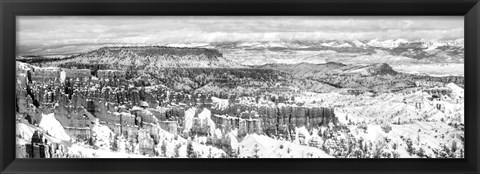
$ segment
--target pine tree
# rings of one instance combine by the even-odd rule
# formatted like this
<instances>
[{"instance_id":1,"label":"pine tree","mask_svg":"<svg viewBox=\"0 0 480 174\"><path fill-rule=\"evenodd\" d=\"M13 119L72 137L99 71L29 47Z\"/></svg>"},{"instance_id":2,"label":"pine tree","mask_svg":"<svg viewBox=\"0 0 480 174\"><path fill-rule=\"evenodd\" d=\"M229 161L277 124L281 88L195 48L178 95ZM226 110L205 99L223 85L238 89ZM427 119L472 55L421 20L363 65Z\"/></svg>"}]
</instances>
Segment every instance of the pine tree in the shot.
<instances>
[{"instance_id":1,"label":"pine tree","mask_svg":"<svg viewBox=\"0 0 480 174\"><path fill-rule=\"evenodd\" d=\"M418 155L422 157L426 156L425 155L425 150L421 147L418 152Z\"/></svg>"},{"instance_id":2,"label":"pine tree","mask_svg":"<svg viewBox=\"0 0 480 174\"><path fill-rule=\"evenodd\" d=\"M117 145L118 141L117 143L118 139L119 138L115 138L115 140L114 138L111 146L111 150L114 151L118 151L118 143Z\"/></svg>"},{"instance_id":3,"label":"pine tree","mask_svg":"<svg viewBox=\"0 0 480 174\"><path fill-rule=\"evenodd\" d=\"M195 152L193 148L192 142L190 140L187 145L187 156L190 158L197 158Z\"/></svg>"},{"instance_id":4,"label":"pine tree","mask_svg":"<svg viewBox=\"0 0 480 174\"><path fill-rule=\"evenodd\" d=\"M453 149L450 151L455 152L456 152L457 148L457 142L456 141L452 141L452 145L451 149Z\"/></svg>"},{"instance_id":5,"label":"pine tree","mask_svg":"<svg viewBox=\"0 0 480 174\"><path fill-rule=\"evenodd\" d=\"M407 147L407 153L408 151L411 156L413 152L413 147L412 149L413 144L410 138L408 138L406 143Z\"/></svg>"},{"instance_id":6,"label":"pine tree","mask_svg":"<svg viewBox=\"0 0 480 174\"><path fill-rule=\"evenodd\" d=\"M253 158L259 158L259 154L258 153L259 151L258 144L255 144L254 147L253 151L254 155L253 153Z\"/></svg>"},{"instance_id":7,"label":"pine tree","mask_svg":"<svg viewBox=\"0 0 480 174\"><path fill-rule=\"evenodd\" d=\"M212 158L213 156L212 157L213 153L212 155L212 149L210 148L208 153L207 158Z\"/></svg>"},{"instance_id":8,"label":"pine tree","mask_svg":"<svg viewBox=\"0 0 480 174\"><path fill-rule=\"evenodd\" d=\"M161 147L161 151L164 157L165 155L165 158L167 154L166 153L166 143L167 142L163 141Z\"/></svg>"},{"instance_id":9,"label":"pine tree","mask_svg":"<svg viewBox=\"0 0 480 174\"><path fill-rule=\"evenodd\" d=\"M177 158L179 157L179 150L181 146L181 144L177 144L174 149L176 159Z\"/></svg>"}]
</instances>

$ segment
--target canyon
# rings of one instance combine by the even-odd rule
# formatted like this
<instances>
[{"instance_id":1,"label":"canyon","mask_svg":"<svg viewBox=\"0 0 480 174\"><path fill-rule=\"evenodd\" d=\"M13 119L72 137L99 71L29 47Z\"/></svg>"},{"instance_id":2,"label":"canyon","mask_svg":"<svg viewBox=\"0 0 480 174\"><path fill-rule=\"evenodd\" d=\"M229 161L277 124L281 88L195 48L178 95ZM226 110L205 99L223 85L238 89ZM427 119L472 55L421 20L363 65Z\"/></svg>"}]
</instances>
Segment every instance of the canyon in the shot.
<instances>
[{"instance_id":1,"label":"canyon","mask_svg":"<svg viewBox=\"0 0 480 174\"><path fill-rule=\"evenodd\" d=\"M318 64L309 63L287 64L241 65L236 61L228 59L218 50L209 48L189 48L158 46L140 46L136 47L104 47L88 52L61 58L17 58L16 107L17 111L18 157L40 158L59 157L100 157L110 155L137 157L268 157L431 157L445 156L456 157L461 156L463 129L463 94L464 78L460 76L445 76L439 77L398 72L387 63L380 63L364 65L330 62ZM417 129L420 124L421 129L438 126L447 127L434 133L427 130L417 134L432 140L433 144L427 144L406 135L415 135L409 130L405 130L401 126ZM266 149L266 142L279 145ZM283 146L298 148L293 153ZM401 44L397 47L406 48L416 46ZM455 151L450 150L453 142L455 142ZM412 146L408 142L416 142Z\"/></svg>"}]
</instances>

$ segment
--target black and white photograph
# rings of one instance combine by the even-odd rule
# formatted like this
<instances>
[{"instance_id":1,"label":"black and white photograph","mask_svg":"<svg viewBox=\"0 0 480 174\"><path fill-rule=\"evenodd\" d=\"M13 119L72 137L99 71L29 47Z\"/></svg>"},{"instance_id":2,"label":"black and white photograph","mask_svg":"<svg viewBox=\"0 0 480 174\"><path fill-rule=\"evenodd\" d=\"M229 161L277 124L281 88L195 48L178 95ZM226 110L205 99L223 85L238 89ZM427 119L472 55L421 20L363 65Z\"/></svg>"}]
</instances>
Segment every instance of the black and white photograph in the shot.
<instances>
[{"instance_id":1,"label":"black and white photograph","mask_svg":"<svg viewBox=\"0 0 480 174\"><path fill-rule=\"evenodd\" d=\"M16 158L465 158L464 56L464 16L16 16Z\"/></svg>"}]
</instances>

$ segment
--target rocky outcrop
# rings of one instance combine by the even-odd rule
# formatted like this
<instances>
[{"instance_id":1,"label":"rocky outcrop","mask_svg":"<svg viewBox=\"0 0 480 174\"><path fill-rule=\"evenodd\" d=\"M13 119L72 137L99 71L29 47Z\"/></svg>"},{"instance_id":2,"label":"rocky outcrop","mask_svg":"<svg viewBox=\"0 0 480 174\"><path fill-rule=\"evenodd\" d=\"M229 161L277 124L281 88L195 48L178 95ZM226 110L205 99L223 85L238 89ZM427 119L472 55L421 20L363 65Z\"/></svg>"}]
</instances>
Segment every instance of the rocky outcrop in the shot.
<instances>
[{"instance_id":1,"label":"rocky outcrop","mask_svg":"<svg viewBox=\"0 0 480 174\"><path fill-rule=\"evenodd\" d=\"M368 72L373 75L394 75L398 74L397 72L393 70L393 68L389 65L385 63L380 63L382 64L376 64L372 66L368 69Z\"/></svg>"},{"instance_id":2,"label":"rocky outcrop","mask_svg":"<svg viewBox=\"0 0 480 174\"><path fill-rule=\"evenodd\" d=\"M453 90L449 88L431 88L429 89L425 89L421 91L424 92L425 92L431 95L432 95L433 98L439 98L443 96L447 96L451 97L453 92Z\"/></svg>"},{"instance_id":3,"label":"rocky outcrop","mask_svg":"<svg viewBox=\"0 0 480 174\"><path fill-rule=\"evenodd\" d=\"M61 69L59 68L33 68L31 71L31 75L34 80L38 81L41 79L49 79L47 80L58 78L60 75Z\"/></svg>"},{"instance_id":4,"label":"rocky outcrop","mask_svg":"<svg viewBox=\"0 0 480 174\"><path fill-rule=\"evenodd\" d=\"M315 127L330 121L334 114L323 114L328 116L322 117L320 113L325 113L330 111L310 111L311 108L294 107L290 108L276 107L261 107L239 104L230 105L227 99L222 99L223 103L222 107L215 105L212 98L229 97L226 93L210 94L190 94L186 92L173 90L162 84L170 84L166 80L170 78L154 78L147 74L130 79L126 79L126 72L121 70L96 70L94 74L91 69L59 69L48 70L38 67L29 80L26 70L18 75L17 100L19 118L26 118L30 124L38 124L43 114L52 113L61 125L73 142L87 142L94 148L125 150L129 153L136 153L154 156L160 137L161 131L165 130L175 135L185 136L183 131L190 125L187 132L189 136L197 135L202 136L215 137L217 143L238 141L227 135L234 129L238 130L237 136L242 137L248 134L263 134L267 132L275 136L285 134L294 127L303 126ZM163 75L167 76L171 73L187 77L192 76L192 72L197 72L222 76L226 79L231 75L250 77L267 80L276 78L278 74L270 70L249 71L245 69L199 69L176 69L166 70ZM188 126L185 121L187 116L186 111L194 105L198 108L192 119ZM278 104L285 100L276 98ZM172 78L171 82L176 83L177 78ZM199 82L206 80L196 77ZM152 79L160 80L152 83Z\"/></svg>"},{"instance_id":5,"label":"rocky outcrop","mask_svg":"<svg viewBox=\"0 0 480 174\"><path fill-rule=\"evenodd\" d=\"M117 70L98 70L97 72L97 76L98 78L107 79L125 79L126 77L126 73L125 71Z\"/></svg>"},{"instance_id":6,"label":"rocky outcrop","mask_svg":"<svg viewBox=\"0 0 480 174\"><path fill-rule=\"evenodd\" d=\"M121 69L126 70L131 67L135 67L135 69L155 69L169 67L239 67L241 66L232 61L225 59L219 51L214 49L200 48L183 48L160 46L133 46L131 47L105 47L85 53L76 55L72 58L66 59L61 59L54 61L46 61L44 66L61 66L65 64L71 65L76 64L82 65L87 64L92 64L107 65L107 69ZM95 69L94 65L89 67Z\"/></svg>"},{"instance_id":7,"label":"rocky outcrop","mask_svg":"<svg viewBox=\"0 0 480 174\"><path fill-rule=\"evenodd\" d=\"M158 122L164 122L163 127L174 133L175 126L183 126L181 121L184 117L185 108L181 105L164 109L154 109L156 106L174 103L178 104L187 103L202 103L209 108L208 102L212 101L211 96L205 98L205 95L191 96L176 92L172 92L162 87L159 88L155 87L127 87L127 82L123 78L124 72L116 70L101 70L97 71L98 79L94 79L87 71L82 70L77 73L72 73L84 78L74 78L66 77L65 83L43 83L37 82L40 78L33 77L34 82L28 85L32 92L32 97L19 97L21 106L19 112L33 115L34 112L27 109L29 104L33 104L35 99L40 105L35 109L45 112L55 112L56 117L64 126L68 128L67 132L73 137L78 137L87 138L91 136L84 128L88 127L91 123L91 117L98 118L103 123L107 125L117 134L121 133L128 137L133 137L137 134L135 129L151 129ZM246 126L253 128L244 131L247 132L256 132L260 133L269 128L263 124L276 124L277 121L273 122L266 119L273 116L265 113L275 113L278 108L271 108L275 111L264 112L265 108L252 108L261 115L246 125L263 125L261 126ZM280 114L281 119L271 119L274 120L281 120L280 123L289 124L295 126L314 125L313 119L307 118L305 113L310 113L311 111L304 112L302 108L297 114L297 108L293 108L293 114L300 115L299 118L295 117L285 120L287 116ZM222 110L215 110L214 114L235 116L248 121L252 118L250 114L244 112L251 106L233 106ZM140 104L140 101L144 101L149 104L150 110L133 109ZM57 72L45 79L54 80L59 78L60 74ZM176 121L178 125L173 125L173 123L167 121ZM232 124L239 128L240 120L238 123ZM240 108L240 112L236 111ZM19 89L19 92L24 91ZM39 120L35 118L32 120Z\"/></svg>"},{"instance_id":8,"label":"rocky outcrop","mask_svg":"<svg viewBox=\"0 0 480 174\"><path fill-rule=\"evenodd\" d=\"M62 69L62 71L64 71L67 78L77 79L81 79L84 80L84 78L88 78L91 77L91 70L89 69Z\"/></svg>"},{"instance_id":9,"label":"rocky outcrop","mask_svg":"<svg viewBox=\"0 0 480 174\"><path fill-rule=\"evenodd\" d=\"M104 47L86 54L95 54L104 55L109 53L113 53L120 54L124 52L131 51L137 55L147 57L145 56L158 55L169 55L180 56L197 55L197 56L201 55L205 55L207 58L212 59L223 56L219 51L214 49L200 48L185 48L177 47L157 46L140 46L136 47Z\"/></svg>"},{"instance_id":10,"label":"rocky outcrop","mask_svg":"<svg viewBox=\"0 0 480 174\"><path fill-rule=\"evenodd\" d=\"M58 143L54 143L48 142L43 138L43 133L41 133L37 131L36 130L31 138L31 142L32 143L23 145L25 146L26 158L64 158L68 156L67 148L63 145Z\"/></svg>"},{"instance_id":11,"label":"rocky outcrop","mask_svg":"<svg viewBox=\"0 0 480 174\"><path fill-rule=\"evenodd\" d=\"M142 155L155 156L155 146L156 144L154 140L154 137L152 137L149 131L144 130L140 130L138 136L139 149L139 153ZM157 139L158 141L158 136Z\"/></svg>"},{"instance_id":12,"label":"rocky outcrop","mask_svg":"<svg viewBox=\"0 0 480 174\"><path fill-rule=\"evenodd\" d=\"M238 129L238 135L241 137L247 134L255 133L260 134L266 133L271 136L286 136L290 130L294 130L295 127L302 127L304 126L309 130L330 123L335 123L336 120L333 108L324 108L320 107L316 108L309 107L287 106L274 106L276 107L266 106L254 107L242 105L233 105L229 107L222 110L223 111L213 110L224 114L222 115L213 114L212 119L220 129L224 132L228 132L234 129ZM245 110L250 110L257 112L245 112Z\"/></svg>"},{"instance_id":13,"label":"rocky outcrop","mask_svg":"<svg viewBox=\"0 0 480 174\"><path fill-rule=\"evenodd\" d=\"M178 125L177 121L162 121L158 124L160 124L160 128L167 131L168 132L175 135L178 134Z\"/></svg>"}]
</instances>

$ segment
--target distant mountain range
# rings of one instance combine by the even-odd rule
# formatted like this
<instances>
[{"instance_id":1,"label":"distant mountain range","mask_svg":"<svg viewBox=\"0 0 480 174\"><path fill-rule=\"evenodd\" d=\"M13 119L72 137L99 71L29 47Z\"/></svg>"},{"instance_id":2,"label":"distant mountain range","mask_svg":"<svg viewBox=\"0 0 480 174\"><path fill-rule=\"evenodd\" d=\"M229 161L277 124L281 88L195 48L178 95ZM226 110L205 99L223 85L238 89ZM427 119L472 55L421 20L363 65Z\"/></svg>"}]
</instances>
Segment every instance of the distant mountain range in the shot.
<instances>
[{"instance_id":1,"label":"distant mountain range","mask_svg":"<svg viewBox=\"0 0 480 174\"><path fill-rule=\"evenodd\" d=\"M288 42L280 41L269 42L271 41L247 42L222 42L200 43L176 43L152 45L151 46L181 47L194 48L227 49L263 50L281 51L282 50L308 50L312 51L321 50L330 50L342 52L356 52L361 51L368 52L369 49L386 49L392 50L400 48L405 49L415 49L425 51L442 50L444 51L449 49L456 50L464 50L464 39L460 39L445 41L429 41L421 40L409 41L404 39L386 40L379 40L375 39L373 40L332 40L310 41L292 41ZM102 47L133 47L144 46L146 45L132 44L101 44L66 46L55 48L50 48L45 50L35 49L32 51L26 51L20 52L20 55L60 55L86 52L101 48ZM20 51L25 49L19 48Z\"/></svg>"},{"instance_id":2,"label":"distant mountain range","mask_svg":"<svg viewBox=\"0 0 480 174\"><path fill-rule=\"evenodd\" d=\"M31 62L50 60L52 65L70 62L88 64L107 64L118 67L123 66L132 66L146 68L179 67L211 67L222 68L256 66L272 64L299 64L303 63L318 64L324 64L328 62L339 62L344 64L361 65L384 63L388 64L398 71L439 75L464 75L462 67L464 60L464 46L463 39L437 42L420 40L416 41L410 41L403 39L394 40L356 40L346 41L330 40L309 42L229 42L170 44L166 44L159 46L129 45L103 46L90 51L67 55L29 56L18 56L18 61ZM444 72L439 69L452 69ZM78 46L78 50L83 49Z\"/></svg>"},{"instance_id":3,"label":"distant mountain range","mask_svg":"<svg viewBox=\"0 0 480 174\"><path fill-rule=\"evenodd\" d=\"M305 62L316 64L330 62L360 63L364 60L366 64L379 63L399 64L412 63L419 63L423 64L438 63L464 63L464 40L460 39L447 41L426 41L422 40L410 41L404 39L388 40L375 40L348 40L346 41L332 40L301 42L297 41L291 42L238 42L204 43L172 44L167 44L167 46L194 47L217 49L222 52L225 58L239 63L245 65L259 65L275 63L288 63L292 64Z\"/></svg>"},{"instance_id":4,"label":"distant mountain range","mask_svg":"<svg viewBox=\"0 0 480 174\"><path fill-rule=\"evenodd\" d=\"M464 48L464 39L460 39L447 41L427 41L423 40L409 41L404 39L388 40L379 40L375 39L373 40L333 40L311 41L302 41L285 42L281 41L275 42L243 42L221 43L217 43L207 44L215 47L232 48L264 49L278 48L299 49L310 49L330 47L337 48L358 47L362 48L363 47L390 48L412 46L431 50L443 46L459 47ZM206 45L204 44L200 44L185 44L188 45Z\"/></svg>"},{"instance_id":5,"label":"distant mountain range","mask_svg":"<svg viewBox=\"0 0 480 174\"><path fill-rule=\"evenodd\" d=\"M358 40L348 41L329 41L307 42L263 42L241 43L222 43L212 44L214 48L225 50L224 54L227 58L243 64L255 65L273 63L299 63L303 62L314 63L324 63L332 61L337 62L347 61L346 63L353 58L361 57L363 60L365 57L372 58L379 58L366 63L385 63L394 64L399 61L402 63L406 62L425 63L464 63L464 48L463 39L451 41L438 42L414 41L408 41L401 38L396 40L391 40L381 41L377 40L363 41ZM387 58L392 57L393 59Z\"/></svg>"}]
</instances>

